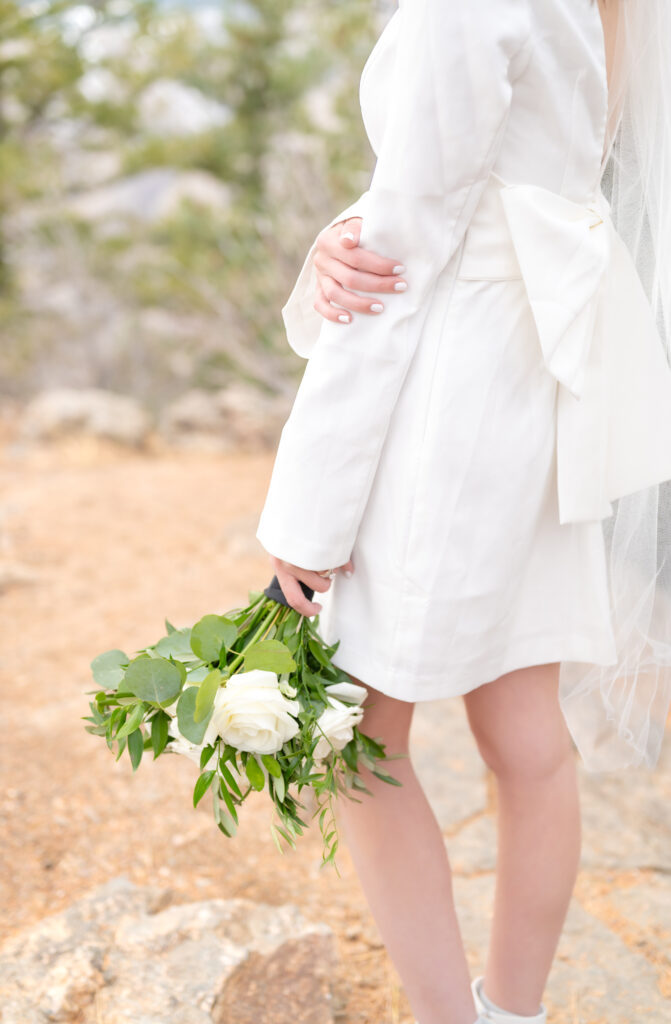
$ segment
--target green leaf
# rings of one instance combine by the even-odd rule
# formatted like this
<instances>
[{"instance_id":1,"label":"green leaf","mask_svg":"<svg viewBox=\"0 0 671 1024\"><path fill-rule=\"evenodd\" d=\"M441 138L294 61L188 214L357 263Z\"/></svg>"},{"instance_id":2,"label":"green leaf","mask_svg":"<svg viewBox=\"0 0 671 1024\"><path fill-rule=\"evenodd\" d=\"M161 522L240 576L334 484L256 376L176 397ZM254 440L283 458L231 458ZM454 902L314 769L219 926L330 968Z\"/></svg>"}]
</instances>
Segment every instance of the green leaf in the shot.
<instances>
[{"instance_id":1,"label":"green leaf","mask_svg":"<svg viewBox=\"0 0 671 1024\"><path fill-rule=\"evenodd\" d=\"M151 741L155 759L161 754L167 745L168 737L168 726L171 718L164 711L159 711L156 716L152 719L151 726Z\"/></svg>"},{"instance_id":2,"label":"green leaf","mask_svg":"<svg viewBox=\"0 0 671 1024\"><path fill-rule=\"evenodd\" d=\"M352 771L357 772L358 770L358 759L356 742L352 739L343 747L341 752L347 765Z\"/></svg>"},{"instance_id":3,"label":"green leaf","mask_svg":"<svg viewBox=\"0 0 671 1024\"><path fill-rule=\"evenodd\" d=\"M169 703L179 694L183 684L183 667L162 657L155 658L141 655L130 663L125 673L124 685L127 690L142 700L158 704Z\"/></svg>"},{"instance_id":4,"label":"green leaf","mask_svg":"<svg viewBox=\"0 0 671 1024\"><path fill-rule=\"evenodd\" d=\"M288 647L283 643L277 640L261 640L251 646L244 654L244 667L245 671L256 669L268 670L279 674L293 671L297 666Z\"/></svg>"},{"instance_id":5,"label":"green leaf","mask_svg":"<svg viewBox=\"0 0 671 1024\"><path fill-rule=\"evenodd\" d=\"M286 786L284 778L281 773L280 776L276 778L273 777L272 785L273 787L273 796L281 803L283 804L286 793Z\"/></svg>"},{"instance_id":6,"label":"green leaf","mask_svg":"<svg viewBox=\"0 0 671 1024\"><path fill-rule=\"evenodd\" d=\"M314 638L310 637L308 641L308 645L311 652L317 661L323 666L327 668L331 668L331 662L321 645Z\"/></svg>"},{"instance_id":7,"label":"green leaf","mask_svg":"<svg viewBox=\"0 0 671 1024\"><path fill-rule=\"evenodd\" d=\"M202 798L212 782L216 773L215 770L209 770L200 775L195 784L193 795L193 805L195 808Z\"/></svg>"},{"instance_id":8,"label":"green leaf","mask_svg":"<svg viewBox=\"0 0 671 1024\"><path fill-rule=\"evenodd\" d=\"M390 775L384 772L377 770L372 770L372 774L379 778L387 783L397 786L403 786L403 783Z\"/></svg>"},{"instance_id":9,"label":"green leaf","mask_svg":"<svg viewBox=\"0 0 671 1024\"><path fill-rule=\"evenodd\" d=\"M142 758L144 747L144 738L141 730L139 727L136 731L128 735L127 740L127 745L133 770L134 772L139 765Z\"/></svg>"},{"instance_id":10,"label":"green leaf","mask_svg":"<svg viewBox=\"0 0 671 1024\"><path fill-rule=\"evenodd\" d=\"M207 726L211 717L211 712L206 718L197 723L194 717L198 688L193 686L187 686L181 694L177 703L177 715L178 729L186 739L195 744L200 744L203 740Z\"/></svg>"},{"instance_id":11,"label":"green leaf","mask_svg":"<svg viewBox=\"0 0 671 1024\"><path fill-rule=\"evenodd\" d=\"M232 798L225 785L220 780L220 792L223 799L233 820L238 824L238 815Z\"/></svg>"},{"instance_id":12,"label":"green leaf","mask_svg":"<svg viewBox=\"0 0 671 1024\"><path fill-rule=\"evenodd\" d=\"M190 644L191 628L187 627L183 629L171 631L168 636L162 637L153 648L157 654L167 658L171 655L177 660L194 659L194 654Z\"/></svg>"},{"instance_id":13,"label":"green leaf","mask_svg":"<svg viewBox=\"0 0 671 1024\"><path fill-rule=\"evenodd\" d=\"M116 739L121 739L127 736L138 728L144 717L145 709L143 704L140 702L134 706L123 725L116 734Z\"/></svg>"},{"instance_id":14,"label":"green leaf","mask_svg":"<svg viewBox=\"0 0 671 1024\"><path fill-rule=\"evenodd\" d=\"M218 823L218 827L222 833L230 837L234 837L237 831L237 824L231 817L222 810L220 820Z\"/></svg>"},{"instance_id":15,"label":"green leaf","mask_svg":"<svg viewBox=\"0 0 671 1024\"><path fill-rule=\"evenodd\" d=\"M276 758L271 755L266 754L262 754L261 757L263 763L273 777L281 777L282 773L281 768Z\"/></svg>"},{"instance_id":16,"label":"green leaf","mask_svg":"<svg viewBox=\"0 0 671 1024\"><path fill-rule=\"evenodd\" d=\"M115 760L118 761L122 755L126 747L127 743L126 737L119 741L118 746L117 754L116 755Z\"/></svg>"},{"instance_id":17,"label":"green leaf","mask_svg":"<svg viewBox=\"0 0 671 1024\"><path fill-rule=\"evenodd\" d=\"M90 665L95 682L105 689L116 689L123 678L125 667L129 660L128 656L122 651L118 649L112 649L101 654L94 658Z\"/></svg>"},{"instance_id":18,"label":"green leaf","mask_svg":"<svg viewBox=\"0 0 671 1024\"><path fill-rule=\"evenodd\" d=\"M207 745L202 749L200 757L200 770L202 771L211 758L213 754L215 749L213 745Z\"/></svg>"},{"instance_id":19,"label":"green leaf","mask_svg":"<svg viewBox=\"0 0 671 1024\"><path fill-rule=\"evenodd\" d=\"M213 709L215 697L221 684L222 674L218 669L214 669L205 678L198 688L196 699L194 717L194 722L199 722L209 715Z\"/></svg>"},{"instance_id":20,"label":"green leaf","mask_svg":"<svg viewBox=\"0 0 671 1024\"><path fill-rule=\"evenodd\" d=\"M211 663L219 660L222 647L231 648L237 637L237 628L231 620L223 616L211 614L203 617L192 627L190 641L193 652L204 661Z\"/></svg>"},{"instance_id":21,"label":"green leaf","mask_svg":"<svg viewBox=\"0 0 671 1024\"><path fill-rule=\"evenodd\" d=\"M242 798L242 792L233 774L226 764L223 758L220 758L219 765L219 769L228 786L236 793L238 797Z\"/></svg>"},{"instance_id":22,"label":"green leaf","mask_svg":"<svg viewBox=\"0 0 671 1024\"><path fill-rule=\"evenodd\" d=\"M251 756L247 761L245 768L246 773L250 783L255 790L259 791L263 790L265 783L265 777L263 772L255 757Z\"/></svg>"}]
</instances>

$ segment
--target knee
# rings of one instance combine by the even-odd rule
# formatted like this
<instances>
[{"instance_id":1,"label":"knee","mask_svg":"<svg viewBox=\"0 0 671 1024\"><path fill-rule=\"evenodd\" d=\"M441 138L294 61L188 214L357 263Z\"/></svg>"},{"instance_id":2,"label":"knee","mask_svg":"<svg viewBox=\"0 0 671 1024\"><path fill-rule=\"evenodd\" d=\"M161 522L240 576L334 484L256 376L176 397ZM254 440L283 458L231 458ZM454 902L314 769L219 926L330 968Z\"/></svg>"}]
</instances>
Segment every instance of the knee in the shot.
<instances>
[{"instance_id":1,"label":"knee","mask_svg":"<svg viewBox=\"0 0 671 1024\"><path fill-rule=\"evenodd\" d=\"M500 781L523 782L541 782L553 778L558 772L575 761L569 733L562 721L524 722L489 722L472 724L472 731L483 760Z\"/></svg>"}]
</instances>

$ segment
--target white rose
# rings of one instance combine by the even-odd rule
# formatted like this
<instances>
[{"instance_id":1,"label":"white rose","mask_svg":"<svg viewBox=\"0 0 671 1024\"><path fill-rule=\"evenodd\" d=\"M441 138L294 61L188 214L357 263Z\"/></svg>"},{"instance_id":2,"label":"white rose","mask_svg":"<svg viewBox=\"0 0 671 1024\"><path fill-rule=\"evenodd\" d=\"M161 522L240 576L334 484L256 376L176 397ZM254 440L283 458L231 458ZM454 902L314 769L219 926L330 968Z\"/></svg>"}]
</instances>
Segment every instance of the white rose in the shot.
<instances>
[{"instance_id":1,"label":"white rose","mask_svg":"<svg viewBox=\"0 0 671 1024\"><path fill-rule=\"evenodd\" d=\"M296 718L301 709L300 701L287 698L280 689L278 676L271 671L251 670L233 674L215 696L214 709L204 737L204 744L213 742L216 736L240 750L262 754L273 754L280 750L284 744L298 733L300 725Z\"/></svg>"},{"instance_id":2,"label":"white rose","mask_svg":"<svg viewBox=\"0 0 671 1024\"><path fill-rule=\"evenodd\" d=\"M348 703L360 705L365 699L368 693L366 688L348 681L343 681L336 683L327 685L326 688L328 694Z\"/></svg>"},{"instance_id":3,"label":"white rose","mask_svg":"<svg viewBox=\"0 0 671 1024\"><path fill-rule=\"evenodd\" d=\"M353 737L353 729L363 719L364 711L360 706L348 706L336 698L329 696L329 703L317 720L315 728L319 738L313 754L315 759L326 758L333 748L340 751Z\"/></svg>"},{"instance_id":4,"label":"white rose","mask_svg":"<svg viewBox=\"0 0 671 1024\"><path fill-rule=\"evenodd\" d=\"M182 735L178 728L176 716L174 717L168 725L168 734L171 738L167 750L186 756L195 763L199 765L201 752L205 744L197 745L190 742Z\"/></svg>"}]
</instances>

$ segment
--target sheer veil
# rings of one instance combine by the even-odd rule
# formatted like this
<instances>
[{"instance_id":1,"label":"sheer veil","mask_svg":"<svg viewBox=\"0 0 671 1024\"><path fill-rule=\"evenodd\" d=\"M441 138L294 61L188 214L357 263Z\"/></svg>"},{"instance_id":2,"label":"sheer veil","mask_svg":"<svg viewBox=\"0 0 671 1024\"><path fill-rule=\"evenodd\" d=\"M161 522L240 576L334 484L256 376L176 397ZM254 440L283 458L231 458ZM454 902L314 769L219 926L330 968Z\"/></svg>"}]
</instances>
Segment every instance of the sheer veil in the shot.
<instances>
[{"instance_id":1,"label":"sheer veil","mask_svg":"<svg viewBox=\"0 0 671 1024\"><path fill-rule=\"evenodd\" d=\"M671 481L624 496L613 503L614 513L602 522L607 555L612 618L618 655L617 664L605 666L563 662L560 671L560 703L571 732L588 771L612 771L630 767L655 768L659 758L671 699ZM671 361L671 0L616 0L618 11L614 59L609 86L609 118L600 186L610 203L614 225L629 250L654 313L667 360Z\"/></svg>"}]
</instances>

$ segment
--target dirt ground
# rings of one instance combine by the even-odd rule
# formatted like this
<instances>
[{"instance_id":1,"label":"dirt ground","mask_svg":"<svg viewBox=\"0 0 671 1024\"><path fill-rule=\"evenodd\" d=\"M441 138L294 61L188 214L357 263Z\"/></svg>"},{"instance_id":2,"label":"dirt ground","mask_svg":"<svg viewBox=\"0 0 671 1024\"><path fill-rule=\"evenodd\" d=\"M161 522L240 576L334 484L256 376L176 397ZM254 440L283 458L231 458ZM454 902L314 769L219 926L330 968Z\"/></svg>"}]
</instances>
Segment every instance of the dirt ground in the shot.
<instances>
[{"instance_id":1,"label":"dirt ground","mask_svg":"<svg viewBox=\"0 0 671 1024\"><path fill-rule=\"evenodd\" d=\"M248 590L264 587L272 575L267 557L253 535L273 461L268 455L134 454L87 439L0 457L0 600L3 792L0 796L2 930L7 933L64 908L95 885L122 873L138 884L157 884L174 889L178 900L241 896L273 904L296 903L309 919L328 922L338 936L342 976L336 980L336 1001L340 1021L409 1021L409 1014L344 847L337 858L341 877L330 867L321 868L321 841L316 823L295 850L279 855L270 834L271 811L263 794L246 804L236 839L223 838L212 822L210 806L190 807L195 765L177 756L145 764L133 775L125 758L117 764L102 740L85 733L91 659L103 650L118 646L130 654L163 634L165 617L178 626L190 624L206 613L223 611L246 602Z\"/></svg>"},{"instance_id":2,"label":"dirt ground","mask_svg":"<svg viewBox=\"0 0 671 1024\"><path fill-rule=\"evenodd\" d=\"M122 874L139 884L157 884L173 890L178 900L241 896L273 904L296 903L309 919L326 922L336 931L341 965L334 985L339 1024L411 1024L410 1011L365 902L345 846L338 853L339 877L332 868L320 868L321 841L316 824L294 850L279 856L269 832L271 813L263 793L245 806L237 838L226 840L214 827L209 806L190 807L195 767L185 759L165 757L154 766L143 763L134 776L125 757L117 764L101 739L84 732L92 657L116 646L130 654L163 634L165 616L178 627L246 602L248 590L265 586L271 575L268 559L254 535L272 464L272 455L181 454L164 450L134 453L86 439L20 451L0 444L0 642L2 763L4 782L0 795L2 928L6 934L65 907L99 883ZM582 897L599 913L599 889L583 888ZM631 948L641 937L627 936L625 921L620 930Z\"/></svg>"}]
</instances>

